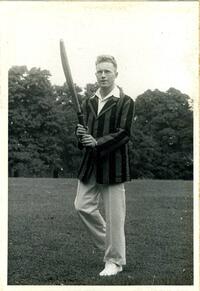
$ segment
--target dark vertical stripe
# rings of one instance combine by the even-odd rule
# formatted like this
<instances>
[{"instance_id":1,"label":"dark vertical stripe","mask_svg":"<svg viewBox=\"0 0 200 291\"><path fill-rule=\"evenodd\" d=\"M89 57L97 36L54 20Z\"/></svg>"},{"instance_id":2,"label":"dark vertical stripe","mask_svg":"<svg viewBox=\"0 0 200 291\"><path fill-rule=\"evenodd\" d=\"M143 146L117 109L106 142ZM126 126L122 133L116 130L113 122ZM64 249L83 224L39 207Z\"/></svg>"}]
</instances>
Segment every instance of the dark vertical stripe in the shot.
<instances>
[{"instance_id":1,"label":"dark vertical stripe","mask_svg":"<svg viewBox=\"0 0 200 291\"><path fill-rule=\"evenodd\" d=\"M124 98L124 94L122 98L121 96L117 103L116 117L114 118L116 118L115 121L115 127L117 127L117 125L120 109L121 111L121 107L123 103Z\"/></svg>"},{"instance_id":2,"label":"dark vertical stripe","mask_svg":"<svg viewBox=\"0 0 200 291\"><path fill-rule=\"evenodd\" d=\"M109 131L110 133L111 131L111 133L116 131L115 125L116 123L116 116L117 106L114 106L112 109L110 118Z\"/></svg>"},{"instance_id":3,"label":"dark vertical stripe","mask_svg":"<svg viewBox=\"0 0 200 291\"><path fill-rule=\"evenodd\" d=\"M103 179L104 183L109 184L109 166L110 168L109 159L109 154L105 159L101 160L102 166L102 171Z\"/></svg>"},{"instance_id":4,"label":"dark vertical stripe","mask_svg":"<svg viewBox=\"0 0 200 291\"><path fill-rule=\"evenodd\" d=\"M132 100L131 103L130 103L127 115L125 127L130 133L131 127L133 116L133 108L134 104Z\"/></svg>"},{"instance_id":5,"label":"dark vertical stripe","mask_svg":"<svg viewBox=\"0 0 200 291\"><path fill-rule=\"evenodd\" d=\"M83 176L83 172L84 174L86 169L85 165L87 164L88 156L87 152L85 152L81 165L79 172L79 173L81 176L82 178Z\"/></svg>"},{"instance_id":6,"label":"dark vertical stripe","mask_svg":"<svg viewBox=\"0 0 200 291\"><path fill-rule=\"evenodd\" d=\"M105 117L106 115L105 114L101 116L98 120L97 135L97 137L102 137L103 135L104 127Z\"/></svg>"},{"instance_id":7,"label":"dark vertical stripe","mask_svg":"<svg viewBox=\"0 0 200 291\"><path fill-rule=\"evenodd\" d=\"M90 106L90 110L94 115L96 118L97 116L97 105L98 107L96 98L93 98L89 100L88 103L89 108Z\"/></svg>"},{"instance_id":8,"label":"dark vertical stripe","mask_svg":"<svg viewBox=\"0 0 200 291\"><path fill-rule=\"evenodd\" d=\"M84 177L87 180L88 179L93 169L94 163L93 158L92 151L91 149L87 149L87 156L88 156L87 160L85 164Z\"/></svg>"},{"instance_id":9,"label":"dark vertical stripe","mask_svg":"<svg viewBox=\"0 0 200 291\"><path fill-rule=\"evenodd\" d=\"M121 178L122 161L122 156L119 150L116 151L116 157L115 155L116 160L116 164L115 173L116 178L119 178L117 179Z\"/></svg>"},{"instance_id":10,"label":"dark vertical stripe","mask_svg":"<svg viewBox=\"0 0 200 291\"><path fill-rule=\"evenodd\" d=\"M104 124L103 129L102 136L108 135L108 134L113 131L110 131L111 116L112 110L110 110L106 112L105 115Z\"/></svg>"},{"instance_id":11,"label":"dark vertical stripe","mask_svg":"<svg viewBox=\"0 0 200 291\"><path fill-rule=\"evenodd\" d=\"M125 150L126 158L126 179L128 179L129 181L130 177L130 166L129 151L129 146L128 143L125 147L126 152Z\"/></svg>"},{"instance_id":12,"label":"dark vertical stripe","mask_svg":"<svg viewBox=\"0 0 200 291\"><path fill-rule=\"evenodd\" d=\"M105 118L105 114L103 115L96 120L97 126L96 133L97 137L101 137L103 134ZM103 177L104 179L103 174L104 169L103 167L104 163L102 160L102 162L98 159L99 162L97 166L97 175L98 181L101 181L105 183Z\"/></svg>"},{"instance_id":13,"label":"dark vertical stripe","mask_svg":"<svg viewBox=\"0 0 200 291\"><path fill-rule=\"evenodd\" d=\"M92 113L90 113L89 116L87 125L89 130L89 133L92 134L93 134L94 121L94 117Z\"/></svg>"},{"instance_id":14,"label":"dark vertical stripe","mask_svg":"<svg viewBox=\"0 0 200 291\"><path fill-rule=\"evenodd\" d=\"M103 175L104 167L103 169L104 162L100 160L99 156L98 159L98 164L96 170L97 170L96 175L97 179L103 183L105 183L103 179Z\"/></svg>"},{"instance_id":15,"label":"dark vertical stripe","mask_svg":"<svg viewBox=\"0 0 200 291\"><path fill-rule=\"evenodd\" d=\"M128 98L125 103L123 109L122 115L121 118L121 122L120 126L121 128L125 128L126 122L128 115L129 108L130 106L131 100L132 99Z\"/></svg>"},{"instance_id":16,"label":"dark vertical stripe","mask_svg":"<svg viewBox=\"0 0 200 291\"><path fill-rule=\"evenodd\" d=\"M95 139L97 136L97 134L98 122L95 118L94 120L93 129L93 135Z\"/></svg>"},{"instance_id":17,"label":"dark vertical stripe","mask_svg":"<svg viewBox=\"0 0 200 291\"><path fill-rule=\"evenodd\" d=\"M95 97L91 99L91 102L95 113L97 116L98 104L98 98L96 95Z\"/></svg>"},{"instance_id":18,"label":"dark vertical stripe","mask_svg":"<svg viewBox=\"0 0 200 291\"><path fill-rule=\"evenodd\" d=\"M123 108L126 100L125 96L123 99L118 113L116 125L117 128L120 127L120 123L122 115Z\"/></svg>"},{"instance_id":19,"label":"dark vertical stripe","mask_svg":"<svg viewBox=\"0 0 200 291\"><path fill-rule=\"evenodd\" d=\"M122 174L122 179L123 181L126 180L126 158L125 149L126 145L125 145L120 149L122 158L121 170Z\"/></svg>"},{"instance_id":20,"label":"dark vertical stripe","mask_svg":"<svg viewBox=\"0 0 200 291\"><path fill-rule=\"evenodd\" d=\"M90 131L92 136L94 136L94 128L95 118L93 117L91 125L91 130Z\"/></svg>"},{"instance_id":21,"label":"dark vertical stripe","mask_svg":"<svg viewBox=\"0 0 200 291\"><path fill-rule=\"evenodd\" d=\"M111 152L109 156L109 162L108 160L109 166L109 171L108 175L109 177L110 183L114 183L116 182L115 180L116 164L115 152Z\"/></svg>"}]
</instances>

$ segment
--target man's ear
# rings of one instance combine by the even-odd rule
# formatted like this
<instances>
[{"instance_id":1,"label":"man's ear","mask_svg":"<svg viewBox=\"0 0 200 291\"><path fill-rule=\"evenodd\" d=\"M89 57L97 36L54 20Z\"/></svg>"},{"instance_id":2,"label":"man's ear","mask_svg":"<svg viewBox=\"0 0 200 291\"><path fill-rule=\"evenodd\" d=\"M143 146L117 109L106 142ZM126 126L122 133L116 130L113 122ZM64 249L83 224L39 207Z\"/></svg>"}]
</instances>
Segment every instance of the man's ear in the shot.
<instances>
[{"instance_id":1,"label":"man's ear","mask_svg":"<svg viewBox=\"0 0 200 291\"><path fill-rule=\"evenodd\" d=\"M115 73L116 79L118 76L118 72Z\"/></svg>"}]
</instances>

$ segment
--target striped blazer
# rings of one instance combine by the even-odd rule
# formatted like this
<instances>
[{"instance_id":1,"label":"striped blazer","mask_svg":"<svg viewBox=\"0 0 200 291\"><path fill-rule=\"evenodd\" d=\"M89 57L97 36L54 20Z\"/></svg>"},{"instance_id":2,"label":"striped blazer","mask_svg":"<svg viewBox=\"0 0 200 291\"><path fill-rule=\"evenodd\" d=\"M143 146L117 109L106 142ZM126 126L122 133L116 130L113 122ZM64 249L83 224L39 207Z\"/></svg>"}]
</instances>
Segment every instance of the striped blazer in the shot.
<instances>
[{"instance_id":1,"label":"striped blazer","mask_svg":"<svg viewBox=\"0 0 200 291\"><path fill-rule=\"evenodd\" d=\"M112 97L107 101L98 115L97 116L98 102L98 97L93 97L89 98L83 102L82 107L86 124L88 127L88 133L92 135L97 140L97 144L95 148L85 148L83 158L78 174L78 178L84 182L88 180L92 171L95 171L97 184L106 184L121 183L130 180L130 171L128 151L128 142L130 137L133 117L134 113L134 101L128 96L123 93L120 88L120 98ZM79 148L83 148L80 142L79 144Z\"/></svg>"}]
</instances>

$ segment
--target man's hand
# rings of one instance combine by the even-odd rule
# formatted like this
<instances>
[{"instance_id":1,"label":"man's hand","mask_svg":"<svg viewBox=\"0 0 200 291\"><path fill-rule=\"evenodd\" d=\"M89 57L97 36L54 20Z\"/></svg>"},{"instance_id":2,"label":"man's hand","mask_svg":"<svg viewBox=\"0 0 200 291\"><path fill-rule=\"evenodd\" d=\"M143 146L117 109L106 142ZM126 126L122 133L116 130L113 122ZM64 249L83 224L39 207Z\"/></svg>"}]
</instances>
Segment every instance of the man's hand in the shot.
<instances>
[{"instance_id":1,"label":"man's hand","mask_svg":"<svg viewBox=\"0 0 200 291\"><path fill-rule=\"evenodd\" d=\"M93 137L93 136L87 133L87 129L83 126L80 124L78 124L76 130L76 134L80 141L84 147L95 147L97 143L97 142Z\"/></svg>"},{"instance_id":2,"label":"man's hand","mask_svg":"<svg viewBox=\"0 0 200 291\"><path fill-rule=\"evenodd\" d=\"M76 130L76 136L81 140L84 134L85 135L87 133L87 129L83 126L84 125L78 124Z\"/></svg>"},{"instance_id":3,"label":"man's hand","mask_svg":"<svg viewBox=\"0 0 200 291\"><path fill-rule=\"evenodd\" d=\"M81 139L81 144L82 142L83 146L87 147L91 147L94 148L97 144L96 138L95 140L92 135L88 134L84 134Z\"/></svg>"}]
</instances>

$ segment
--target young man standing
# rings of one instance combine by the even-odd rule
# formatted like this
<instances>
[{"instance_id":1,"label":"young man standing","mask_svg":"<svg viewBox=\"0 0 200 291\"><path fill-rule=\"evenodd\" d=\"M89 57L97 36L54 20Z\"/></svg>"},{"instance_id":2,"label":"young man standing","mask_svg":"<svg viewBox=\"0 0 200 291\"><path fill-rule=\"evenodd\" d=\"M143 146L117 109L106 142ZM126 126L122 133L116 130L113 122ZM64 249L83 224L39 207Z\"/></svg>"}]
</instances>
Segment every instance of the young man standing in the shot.
<instances>
[{"instance_id":1,"label":"young man standing","mask_svg":"<svg viewBox=\"0 0 200 291\"><path fill-rule=\"evenodd\" d=\"M128 96L124 94L120 88L115 85L115 80L118 74L117 69L117 64L113 56L106 55L102 55L97 58L96 65L96 76L99 88L94 96L83 102L83 111L87 129L78 123L76 133L79 140L79 148L86 148L78 176L78 187L75 202L75 208L88 231L91 235L96 246L105 252L104 258L105 268L100 272L99 276L106 276L115 275L122 270L122 266L126 264L125 241L125 236L124 229L126 205L125 204L125 193L124 182L130 180L130 175L128 151L128 143L131 132L131 128L134 111L134 101ZM98 208L100 194L102 196L105 210L105 220L101 215Z\"/></svg>"}]
</instances>

